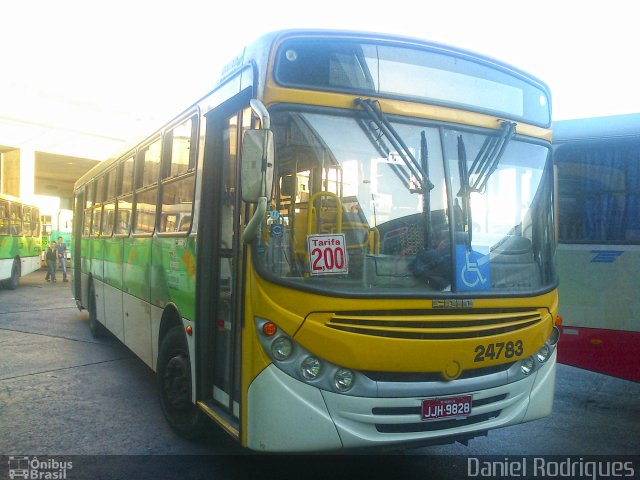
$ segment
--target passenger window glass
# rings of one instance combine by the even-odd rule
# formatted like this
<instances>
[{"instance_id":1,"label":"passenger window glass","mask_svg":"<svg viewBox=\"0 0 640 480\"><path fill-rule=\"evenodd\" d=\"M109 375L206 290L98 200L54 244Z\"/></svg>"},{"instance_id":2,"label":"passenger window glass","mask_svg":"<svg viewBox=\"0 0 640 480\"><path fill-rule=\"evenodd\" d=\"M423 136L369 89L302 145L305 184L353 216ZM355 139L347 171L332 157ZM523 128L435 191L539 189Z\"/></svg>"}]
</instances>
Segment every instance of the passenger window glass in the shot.
<instances>
[{"instance_id":1,"label":"passenger window glass","mask_svg":"<svg viewBox=\"0 0 640 480\"><path fill-rule=\"evenodd\" d=\"M113 199L116 195L116 170L112 169L106 174L107 190L105 200L109 200Z\"/></svg>"},{"instance_id":2,"label":"passenger window glass","mask_svg":"<svg viewBox=\"0 0 640 480\"><path fill-rule=\"evenodd\" d=\"M114 233L117 235L128 235L130 228L132 207L133 195L128 195L118 200L117 209L115 217L115 228Z\"/></svg>"},{"instance_id":3,"label":"passenger window glass","mask_svg":"<svg viewBox=\"0 0 640 480\"><path fill-rule=\"evenodd\" d=\"M87 194L86 195L85 208L89 208L93 205L94 201L95 183L96 182L91 182L86 188L86 189Z\"/></svg>"},{"instance_id":4,"label":"passenger window glass","mask_svg":"<svg viewBox=\"0 0 640 480\"><path fill-rule=\"evenodd\" d=\"M31 228L32 236L37 237L41 236L40 235L40 216L39 209L37 208L33 208L31 222Z\"/></svg>"},{"instance_id":5,"label":"passenger window glass","mask_svg":"<svg viewBox=\"0 0 640 480\"><path fill-rule=\"evenodd\" d=\"M222 249L231 249L233 246L233 241L234 225L236 221L236 182L237 148L237 129L239 117L237 114L229 118L227 126L223 133L223 160L222 175L223 181L221 198L222 222L220 240Z\"/></svg>"},{"instance_id":6,"label":"passenger window glass","mask_svg":"<svg viewBox=\"0 0 640 480\"><path fill-rule=\"evenodd\" d=\"M192 136L194 132L193 127L194 123L192 119L188 120L172 130L170 134L172 136L171 143L171 162L169 176L174 177L186 173L189 169L194 167L195 161L195 152L192 151Z\"/></svg>"},{"instance_id":7,"label":"passenger window glass","mask_svg":"<svg viewBox=\"0 0 640 480\"><path fill-rule=\"evenodd\" d=\"M194 187L195 175L191 174L178 180L169 182L163 185L162 198L162 207L160 223L160 232L187 232L190 228L192 220L192 206Z\"/></svg>"},{"instance_id":8,"label":"passenger window glass","mask_svg":"<svg viewBox=\"0 0 640 480\"><path fill-rule=\"evenodd\" d=\"M22 206L19 204L11 204L11 235L22 235Z\"/></svg>"},{"instance_id":9,"label":"passenger window glass","mask_svg":"<svg viewBox=\"0 0 640 480\"><path fill-rule=\"evenodd\" d=\"M93 220L91 232L92 232L92 236L96 237L99 236L100 232L102 215L102 208L100 205L99 207L95 207L93 211Z\"/></svg>"},{"instance_id":10,"label":"passenger window glass","mask_svg":"<svg viewBox=\"0 0 640 480\"><path fill-rule=\"evenodd\" d=\"M104 206L102 223L101 236L105 236L108 237L112 235L115 216L115 205L112 201Z\"/></svg>"},{"instance_id":11,"label":"passenger window glass","mask_svg":"<svg viewBox=\"0 0 640 480\"><path fill-rule=\"evenodd\" d=\"M83 235L84 237L88 237L90 235L91 227L92 210L89 208L84 210L83 223Z\"/></svg>"},{"instance_id":12,"label":"passenger window glass","mask_svg":"<svg viewBox=\"0 0 640 480\"><path fill-rule=\"evenodd\" d=\"M119 195L125 195L131 193L133 189L134 169L134 158L130 157L122 163L120 164L119 168L120 172L119 176L120 180L120 186Z\"/></svg>"},{"instance_id":13,"label":"passenger window glass","mask_svg":"<svg viewBox=\"0 0 640 480\"><path fill-rule=\"evenodd\" d=\"M96 196L95 200L98 204L103 202L104 200L105 188L105 177L106 176L102 175L98 178L96 185Z\"/></svg>"},{"instance_id":14,"label":"passenger window glass","mask_svg":"<svg viewBox=\"0 0 640 480\"><path fill-rule=\"evenodd\" d=\"M135 226L134 233L139 234L151 234L154 230L155 224L156 206L157 188L153 188L145 191L136 193L135 222Z\"/></svg>"},{"instance_id":15,"label":"passenger window glass","mask_svg":"<svg viewBox=\"0 0 640 480\"><path fill-rule=\"evenodd\" d=\"M161 140L159 139L142 150L140 154L140 159L142 163L142 176L142 182L137 182L137 187L145 187L158 181L160 167L161 151Z\"/></svg>"},{"instance_id":16,"label":"passenger window glass","mask_svg":"<svg viewBox=\"0 0 640 480\"><path fill-rule=\"evenodd\" d=\"M558 162L558 180L559 242L565 243L640 244L640 157L626 146L616 147L593 145L559 149L556 158Z\"/></svg>"},{"instance_id":17,"label":"passenger window glass","mask_svg":"<svg viewBox=\"0 0 640 480\"><path fill-rule=\"evenodd\" d=\"M24 206L23 209L23 234L29 236L31 236L31 218L32 214L31 207Z\"/></svg>"},{"instance_id":18,"label":"passenger window glass","mask_svg":"<svg viewBox=\"0 0 640 480\"><path fill-rule=\"evenodd\" d=\"M0 203L0 234L5 235L9 234L9 213L8 204L2 200Z\"/></svg>"}]
</instances>

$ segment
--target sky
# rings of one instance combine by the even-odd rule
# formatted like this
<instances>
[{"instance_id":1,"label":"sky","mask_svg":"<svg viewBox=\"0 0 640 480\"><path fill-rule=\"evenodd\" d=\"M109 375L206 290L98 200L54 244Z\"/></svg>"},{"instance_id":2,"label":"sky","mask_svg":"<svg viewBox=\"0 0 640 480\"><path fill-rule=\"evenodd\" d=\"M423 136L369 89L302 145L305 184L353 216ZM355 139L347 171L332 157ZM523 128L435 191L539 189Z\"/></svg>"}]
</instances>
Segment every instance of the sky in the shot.
<instances>
[{"instance_id":1,"label":"sky","mask_svg":"<svg viewBox=\"0 0 640 480\"><path fill-rule=\"evenodd\" d=\"M300 0L240 0L224 2L217 0L104 0L32 0L2 2L0 9L0 118L58 127L61 132L98 135L109 145L148 133L204 95L215 84L222 66L248 43L267 31L300 27L363 30L406 35L452 45L493 57L533 74L550 86L555 120L640 112L640 63L637 59L639 5L634 0L584 1L562 0L511 1L493 0L395 0L391 1L331 0L306 1ZM0 131L0 145L7 142Z\"/></svg>"}]
</instances>

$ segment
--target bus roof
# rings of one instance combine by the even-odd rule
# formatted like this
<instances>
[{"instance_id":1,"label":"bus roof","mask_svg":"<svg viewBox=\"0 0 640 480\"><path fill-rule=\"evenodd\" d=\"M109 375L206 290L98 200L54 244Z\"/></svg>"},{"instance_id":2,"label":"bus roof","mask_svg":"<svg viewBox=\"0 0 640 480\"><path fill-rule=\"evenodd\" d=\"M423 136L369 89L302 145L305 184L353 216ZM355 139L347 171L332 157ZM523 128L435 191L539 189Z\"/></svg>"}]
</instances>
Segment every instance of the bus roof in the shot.
<instances>
[{"instance_id":1,"label":"bus roof","mask_svg":"<svg viewBox=\"0 0 640 480\"><path fill-rule=\"evenodd\" d=\"M266 33L247 45L223 67L219 78L211 90L178 115L174 117L167 123L146 136L137 138L88 171L75 183L74 190L87 183L98 174L110 169L119 159L134 154L138 146L161 133L166 126L195 108L209 96L224 85L227 80L237 74L249 65L264 65L268 58L274 45L287 38L296 36L350 38L356 40L368 40L386 42L394 42L430 48L444 54L448 54L480 62L508 72L514 76L522 78L539 87L550 97L549 87L542 81L534 76L524 71L493 58L474 52L446 45L431 41L398 35L372 32L322 29L287 29Z\"/></svg>"},{"instance_id":2,"label":"bus roof","mask_svg":"<svg viewBox=\"0 0 640 480\"><path fill-rule=\"evenodd\" d=\"M509 71L515 75L524 77L538 84L548 93L550 88L543 81L529 73L495 58L473 51L429 40L413 37L394 34L374 32L325 29L285 29L267 33L259 37L247 46L222 69L221 80L237 66L239 61L244 57L245 65L256 49L261 49L265 46L272 46L278 41L288 37L299 36L338 37L360 40L370 40L395 42L433 48L442 52L475 59Z\"/></svg>"},{"instance_id":3,"label":"bus roof","mask_svg":"<svg viewBox=\"0 0 640 480\"><path fill-rule=\"evenodd\" d=\"M629 114L587 118L557 121L553 122L553 140L556 144L578 141L590 141L607 139L640 138L640 113Z\"/></svg>"}]
</instances>

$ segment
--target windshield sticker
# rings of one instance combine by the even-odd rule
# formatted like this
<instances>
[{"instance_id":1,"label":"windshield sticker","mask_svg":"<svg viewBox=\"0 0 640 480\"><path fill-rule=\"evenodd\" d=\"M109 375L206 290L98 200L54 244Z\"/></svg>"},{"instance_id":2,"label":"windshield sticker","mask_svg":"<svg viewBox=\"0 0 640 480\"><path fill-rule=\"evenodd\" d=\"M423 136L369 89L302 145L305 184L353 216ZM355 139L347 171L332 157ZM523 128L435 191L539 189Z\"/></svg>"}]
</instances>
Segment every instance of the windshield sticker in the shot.
<instances>
[{"instance_id":1,"label":"windshield sticker","mask_svg":"<svg viewBox=\"0 0 640 480\"><path fill-rule=\"evenodd\" d=\"M310 274L315 275L343 274L348 273L348 261L345 238L345 234L313 234L307 236L307 243L309 255L309 262Z\"/></svg>"},{"instance_id":2,"label":"windshield sticker","mask_svg":"<svg viewBox=\"0 0 640 480\"><path fill-rule=\"evenodd\" d=\"M270 235L277 238L281 237L283 233L283 226L280 224L274 224L270 225Z\"/></svg>"},{"instance_id":3,"label":"windshield sticker","mask_svg":"<svg viewBox=\"0 0 640 480\"><path fill-rule=\"evenodd\" d=\"M479 291L491 289L490 272L490 258L489 254L483 254L477 251L469 249L466 245L456 245L456 263L457 291Z\"/></svg>"}]
</instances>

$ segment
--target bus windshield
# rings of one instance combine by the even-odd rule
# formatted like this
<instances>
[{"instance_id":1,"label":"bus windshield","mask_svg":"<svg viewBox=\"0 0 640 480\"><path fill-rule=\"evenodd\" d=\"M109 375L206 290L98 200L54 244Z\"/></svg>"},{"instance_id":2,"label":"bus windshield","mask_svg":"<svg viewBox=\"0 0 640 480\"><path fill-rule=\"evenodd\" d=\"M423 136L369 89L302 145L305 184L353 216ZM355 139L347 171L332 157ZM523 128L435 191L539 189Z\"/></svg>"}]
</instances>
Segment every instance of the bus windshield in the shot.
<instances>
[{"instance_id":1,"label":"bus windshield","mask_svg":"<svg viewBox=\"0 0 640 480\"><path fill-rule=\"evenodd\" d=\"M418 295L447 292L503 293L507 291L536 292L554 283L552 194L548 146L515 136L504 140L503 130L459 128L431 123L403 122L396 118L386 120L394 135L360 111L344 114L279 109L271 116L276 137L277 173L274 203L254 254L259 272L272 280L340 295ZM501 154L483 158L487 145L502 138Z\"/></svg>"}]
</instances>

